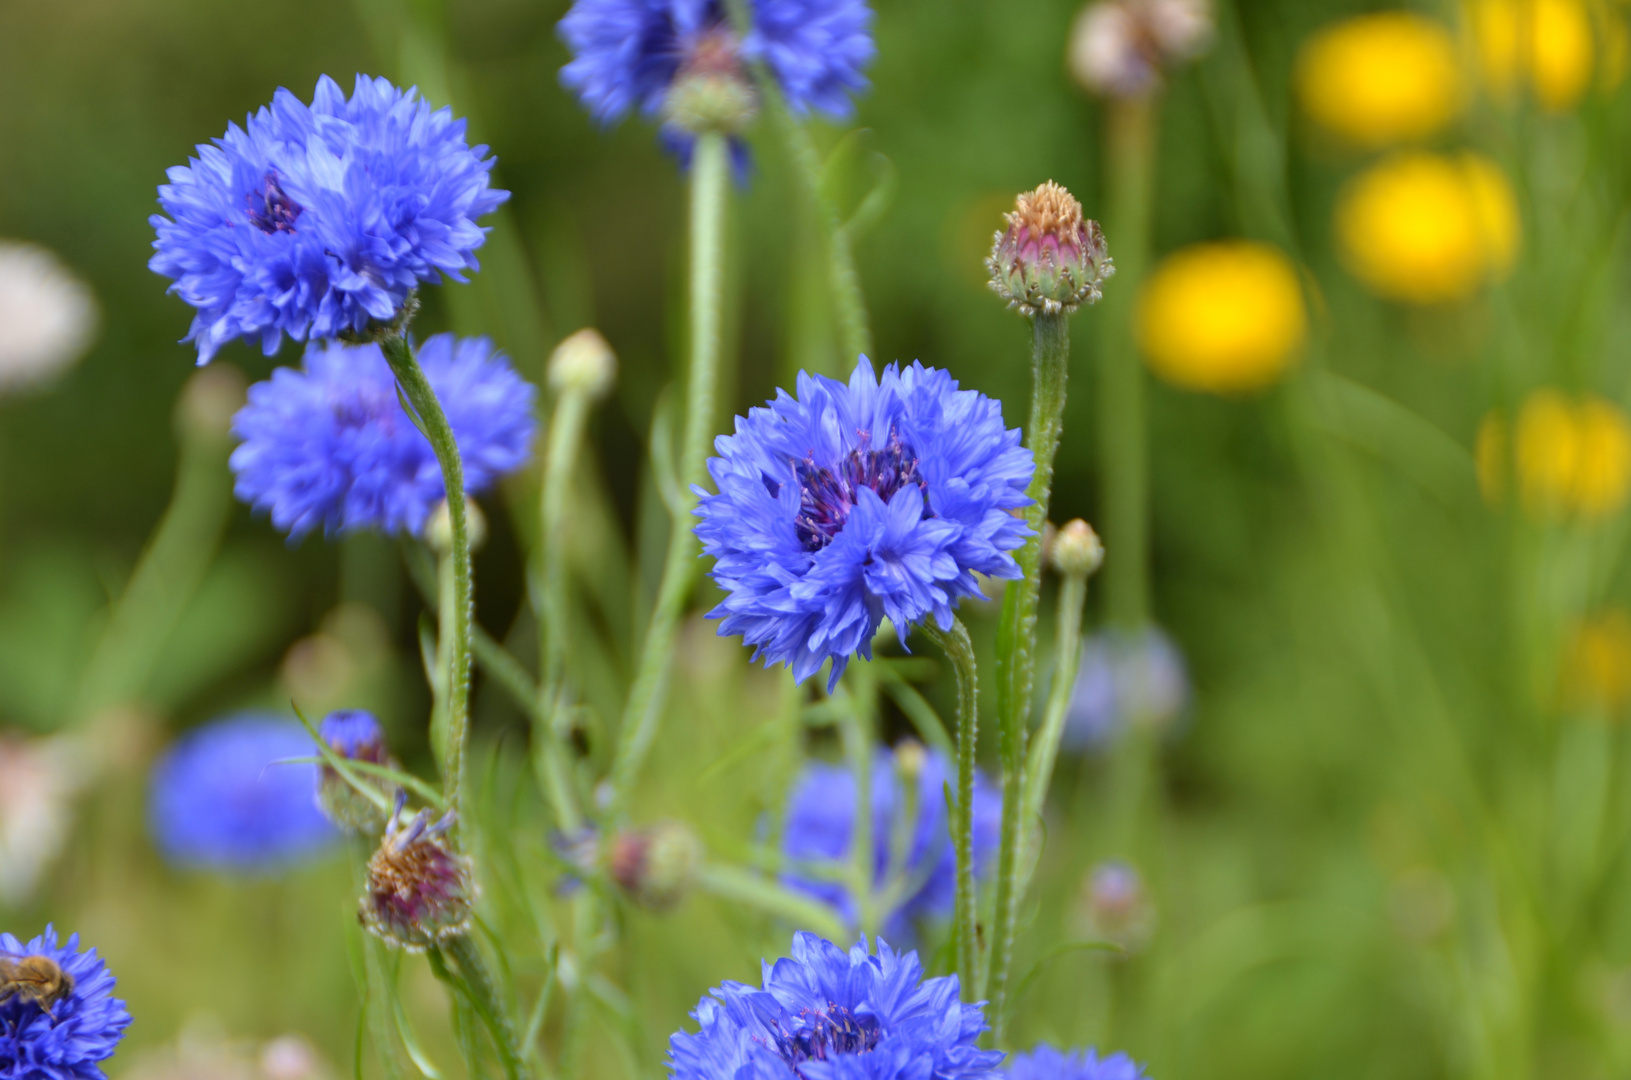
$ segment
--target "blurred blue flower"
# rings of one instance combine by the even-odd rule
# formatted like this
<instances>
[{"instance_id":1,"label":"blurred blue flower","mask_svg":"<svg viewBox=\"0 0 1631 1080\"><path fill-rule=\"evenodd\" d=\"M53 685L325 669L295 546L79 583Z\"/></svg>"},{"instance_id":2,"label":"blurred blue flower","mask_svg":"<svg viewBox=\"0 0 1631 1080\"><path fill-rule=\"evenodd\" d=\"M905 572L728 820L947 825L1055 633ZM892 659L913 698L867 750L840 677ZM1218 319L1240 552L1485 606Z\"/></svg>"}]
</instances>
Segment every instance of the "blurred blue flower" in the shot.
<instances>
[{"instance_id":1,"label":"blurred blue flower","mask_svg":"<svg viewBox=\"0 0 1631 1080\"><path fill-rule=\"evenodd\" d=\"M1091 636L1085 644L1069 707L1061 744L1076 751L1104 747L1131 722L1166 731L1189 704L1190 688L1185 661L1176 644L1158 628L1151 625L1136 633L1105 631Z\"/></svg>"},{"instance_id":2,"label":"blurred blue flower","mask_svg":"<svg viewBox=\"0 0 1631 1080\"><path fill-rule=\"evenodd\" d=\"M168 861L181 866L249 872L272 871L313 856L339 836L317 805L318 765L278 763L287 759L315 757L316 747L302 725L269 714L245 713L207 724L182 736L156 764L151 777L149 823L156 844Z\"/></svg>"},{"instance_id":3,"label":"blurred blue flower","mask_svg":"<svg viewBox=\"0 0 1631 1080\"><path fill-rule=\"evenodd\" d=\"M881 751L874 761L871 780L871 824L875 887L898 887L895 905L884 914L883 932L899 940L910 940L916 919L950 917L955 899L955 855L945 794L947 779L955 783L954 772L943 755L909 744L913 749L896 757ZM848 765L812 762L805 765L790 794L783 836L783 853L797 863L841 862L849 857L854 835L856 800L854 775ZM980 773L976 773L973 834L976 875L986 874L1000 844L1001 792ZM852 925L857 918L856 903L844 883L794 873L783 876L786 884L834 907ZM901 774L916 771L914 783Z\"/></svg>"},{"instance_id":4,"label":"blurred blue flower","mask_svg":"<svg viewBox=\"0 0 1631 1080\"><path fill-rule=\"evenodd\" d=\"M350 760L359 760L378 765L386 764L388 757L383 729L376 717L366 710L343 710L328 714L319 725L319 735L337 754Z\"/></svg>"},{"instance_id":5,"label":"blurred blue flower","mask_svg":"<svg viewBox=\"0 0 1631 1080\"><path fill-rule=\"evenodd\" d=\"M173 167L158 192L164 212L149 219L158 234L149 268L175 281L170 289L198 310L186 339L196 343L201 364L232 339L258 340L270 356L286 333L297 340L323 340L395 317L416 285L479 267L472 253L486 237L474 220L498 207L509 194L490 187L487 147L466 145L464 122L383 80L358 76L350 100L331 78L320 78L310 107L282 88L271 103L199 150L186 166Z\"/></svg>"},{"instance_id":6,"label":"blurred blue flower","mask_svg":"<svg viewBox=\"0 0 1631 1080\"><path fill-rule=\"evenodd\" d=\"M1005 1080L1143 1080L1145 1074L1140 1066L1124 1053L1117 1053L1102 1057L1093 1048L1062 1052L1046 1044L1039 1044L1030 1054L1013 1054L1003 1072Z\"/></svg>"},{"instance_id":7,"label":"blurred blue flower","mask_svg":"<svg viewBox=\"0 0 1631 1080\"><path fill-rule=\"evenodd\" d=\"M728 596L709 616L723 619L720 635L740 634L768 664L787 663L800 682L831 658L830 687L836 684L852 654L871 657L871 640L887 616L903 643L909 627L931 615L949 629L957 599L981 594L975 573L1004 579L1020 576L1011 553L1030 533L1010 511L1025 506L1034 463L1017 430L1004 428L1000 403L958 385L944 370L888 366L880 381L864 356L847 383L800 372L796 399L785 393L736 422L736 434L719 438L709 468L720 494L699 489L697 534L716 563L712 576Z\"/></svg>"},{"instance_id":8,"label":"blurred blue flower","mask_svg":"<svg viewBox=\"0 0 1631 1080\"><path fill-rule=\"evenodd\" d=\"M957 976L926 979L916 953L897 953L881 940L871 956L865 939L847 952L813 934L794 935L791 958L762 964L762 988L727 981L703 998L691 1015L701 1027L696 1034L679 1031L670 1038L669 1072L673 1080L950 1080L989 1076L1004 1054L977 1048L976 1041L985 1028L982 1006L961 1004Z\"/></svg>"},{"instance_id":9,"label":"blurred blue flower","mask_svg":"<svg viewBox=\"0 0 1631 1080\"><path fill-rule=\"evenodd\" d=\"M48 926L43 934L25 944L9 933L0 933L0 954L13 959L24 956L43 956L55 961L73 982L68 996L51 1004L49 1016L36 1001L18 996L0 998L0 1080L104 1080L99 1063L111 1057L132 1019L123 1001L110 996L115 980L93 948L80 952L77 933L60 945L54 928Z\"/></svg>"},{"instance_id":10,"label":"blurred blue flower","mask_svg":"<svg viewBox=\"0 0 1631 1080\"><path fill-rule=\"evenodd\" d=\"M635 110L647 118L660 115L670 86L700 48L724 44L742 61L763 61L774 75L793 110L801 115L813 108L835 117L848 116L852 108L849 94L867 86L863 72L876 53L871 34L872 13L865 0L750 0L752 28L739 44L719 0L577 0L559 24L559 33L575 57L561 71L561 82L575 93L595 119L610 125Z\"/></svg>"},{"instance_id":11,"label":"blurred blue flower","mask_svg":"<svg viewBox=\"0 0 1631 1080\"><path fill-rule=\"evenodd\" d=\"M403 409L391 369L377 345L351 346L333 343L308 349L302 370L281 368L249 390L249 403L236 415L232 431L243 442L230 456L239 499L269 513L274 525L297 539L320 524L328 534L375 528L387 533L417 534L446 491L432 446ZM533 389L484 338L460 338L445 333L426 340L417 357L447 416L462 456L466 493L477 494L528 461L534 434Z\"/></svg>"}]
</instances>

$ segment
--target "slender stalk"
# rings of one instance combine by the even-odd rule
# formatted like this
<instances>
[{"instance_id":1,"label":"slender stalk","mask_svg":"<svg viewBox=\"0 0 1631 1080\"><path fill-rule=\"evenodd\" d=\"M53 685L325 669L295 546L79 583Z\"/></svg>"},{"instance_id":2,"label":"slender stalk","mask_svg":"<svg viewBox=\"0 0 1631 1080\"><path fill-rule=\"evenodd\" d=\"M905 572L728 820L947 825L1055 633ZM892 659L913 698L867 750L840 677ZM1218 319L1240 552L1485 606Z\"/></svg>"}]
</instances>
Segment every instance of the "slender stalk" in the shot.
<instances>
[{"instance_id":1,"label":"slender stalk","mask_svg":"<svg viewBox=\"0 0 1631 1080\"><path fill-rule=\"evenodd\" d=\"M876 902L874 874L875 863L872 794L872 780L877 680L868 662L855 661L849 667L848 684L851 705L839 728L856 795L849 859L849 886L856 905L857 920L862 933L876 934L880 915Z\"/></svg>"},{"instance_id":2,"label":"slender stalk","mask_svg":"<svg viewBox=\"0 0 1631 1080\"><path fill-rule=\"evenodd\" d=\"M452 428L405 335L397 334L382 340L381 348L436 455L447 491L452 543L448 558L451 581L447 602L439 612L441 646L446 652L446 675L444 737L436 748L443 773L444 788L448 805L457 811L462 821L462 775L465 746L468 737L473 609L473 578L468 517L461 461Z\"/></svg>"},{"instance_id":3,"label":"slender stalk","mask_svg":"<svg viewBox=\"0 0 1631 1080\"><path fill-rule=\"evenodd\" d=\"M972 643L966 628L959 620L954 620L951 630L942 631L930 621L923 624L926 632L943 650L955 670L957 687L957 790L953 821L953 832L956 866L954 933L957 971L964 1000L974 1001L982 997L979 982L979 933L976 921L973 850L973 804L977 731L977 667Z\"/></svg>"},{"instance_id":4,"label":"slender stalk","mask_svg":"<svg viewBox=\"0 0 1631 1080\"><path fill-rule=\"evenodd\" d=\"M1023 835L1021 805L1034 670L1035 629L1041 573L1041 540L1050 504L1054 462L1062 430L1069 357L1068 314L1038 314L1033 321L1033 391L1027 441L1035 462L1035 472L1027 493L1033 501L1026 511L1026 522L1033 534L1017 555L1022 577L1007 587L997 638L997 706L1003 793L1002 835L998 858L991 983L993 1037L1000 1040L1002 1015L1006 998L1018 904L1017 876Z\"/></svg>"},{"instance_id":5,"label":"slender stalk","mask_svg":"<svg viewBox=\"0 0 1631 1080\"><path fill-rule=\"evenodd\" d=\"M663 575L643 645L636 675L624 712L612 774L612 816L626 814L631 791L656 735L661 716L677 627L697 571L696 543L689 519L694 503L691 486L703 482L713 418L720 353L725 202L728 185L728 147L725 135L712 131L697 136L692 156L690 306L691 349L686 418L679 469L683 513L674 512Z\"/></svg>"},{"instance_id":6,"label":"slender stalk","mask_svg":"<svg viewBox=\"0 0 1631 1080\"><path fill-rule=\"evenodd\" d=\"M1120 287L1106 299L1107 312L1100 322L1104 346L1100 349L1098 414L1106 547L1111 554L1105 566L1109 621L1122 630L1138 630L1148 618L1147 459L1143 371L1132 341L1132 300L1148 256L1154 145L1154 103L1147 99L1112 101L1107 118L1108 205L1107 234L1114 238Z\"/></svg>"},{"instance_id":7,"label":"slender stalk","mask_svg":"<svg viewBox=\"0 0 1631 1080\"><path fill-rule=\"evenodd\" d=\"M551 421L540 502L540 544L542 592L540 616L540 684L533 738L536 770L540 786L547 794L561 829L569 834L581 827L582 819L563 754L562 723L567 698L563 684L569 616L568 589L565 566L565 510L574 466L589 412L590 396L579 387L566 387L558 400Z\"/></svg>"},{"instance_id":8,"label":"slender stalk","mask_svg":"<svg viewBox=\"0 0 1631 1080\"><path fill-rule=\"evenodd\" d=\"M394 997L397 990L386 977L383 959L384 944L373 934L361 931L366 998L363 1006L368 1034L375 1044L385 1080L400 1080L404 1073L400 1044L394 1022ZM355 890L360 895L366 890L367 866L371 852L368 842L356 837L348 846Z\"/></svg>"},{"instance_id":9,"label":"slender stalk","mask_svg":"<svg viewBox=\"0 0 1631 1080\"><path fill-rule=\"evenodd\" d=\"M528 1075L529 1071L511 1020L471 934L462 934L449 940L443 947L455 960L474 1009L488 1029L507 1078L517 1080Z\"/></svg>"},{"instance_id":10,"label":"slender stalk","mask_svg":"<svg viewBox=\"0 0 1631 1080\"><path fill-rule=\"evenodd\" d=\"M773 880L739 867L709 862L699 869L697 887L714 896L753 907L788 920L800 929L811 930L833 941L840 941L848 936L849 931L830 906L785 888Z\"/></svg>"}]
</instances>

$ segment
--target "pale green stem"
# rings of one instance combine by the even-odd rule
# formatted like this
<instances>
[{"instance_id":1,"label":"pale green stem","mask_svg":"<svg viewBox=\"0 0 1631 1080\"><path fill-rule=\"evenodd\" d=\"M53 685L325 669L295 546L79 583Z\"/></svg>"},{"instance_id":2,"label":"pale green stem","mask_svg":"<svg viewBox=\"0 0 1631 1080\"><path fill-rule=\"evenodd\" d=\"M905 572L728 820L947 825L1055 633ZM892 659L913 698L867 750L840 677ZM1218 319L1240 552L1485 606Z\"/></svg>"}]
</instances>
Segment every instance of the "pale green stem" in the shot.
<instances>
[{"instance_id":1,"label":"pale green stem","mask_svg":"<svg viewBox=\"0 0 1631 1080\"><path fill-rule=\"evenodd\" d=\"M1034 853L1034 839L1050 785L1081 659L1081 634L1087 587L1086 574L1071 574L1064 578L1059 592L1056 637L1056 667L1041 725L1029 748L1022 801L1022 841L1019 855L1020 875L1016 888L1016 903L1023 898L1028 879L1027 868Z\"/></svg>"},{"instance_id":2,"label":"pale green stem","mask_svg":"<svg viewBox=\"0 0 1631 1080\"><path fill-rule=\"evenodd\" d=\"M564 752L562 733L566 692L563 685L569 617L569 602L566 569L566 506L576 459L589 413L589 396L580 389L568 387L559 398L551 422L540 501L540 555L542 563L542 599L540 615L540 683L534 735L536 767L541 788L547 793L560 829L570 834L581 827L582 821Z\"/></svg>"},{"instance_id":3,"label":"pale green stem","mask_svg":"<svg viewBox=\"0 0 1631 1080\"><path fill-rule=\"evenodd\" d=\"M404 1072L399 1041L394 1020L394 1004L395 988L386 977L383 959L384 943L372 933L362 932L361 938L367 994L365 1006L368 1032L375 1045L385 1080L400 1080ZM370 841L359 836L349 846L355 886L358 895L364 894L367 887L367 867L371 853Z\"/></svg>"},{"instance_id":4,"label":"pale green stem","mask_svg":"<svg viewBox=\"0 0 1631 1080\"><path fill-rule=\"evenodd\" d=\"M517 1080L528 1075L529 1071L512 1022L484 961L471 935L461 934L444 943L443 948L456 962L473 1007L488 1029L507 1078Z\"/></svg>"},{"instance_id":5,"label":"pale green stem","mask_svg":"<svg viewBox=\"0 0 1631 1080\"><path fill-rule=\"evenodd\" d=\"M807 896L794 892L759 874L738 867L714 863L702 866L697 879L697 887L711 895L750 906L787 920L797 929L814 932L832 941L843 942L850 933L832 908Z\"/></svg>"},{"instance_id":6,"label":"pale green stem","mask_svg":"<svg viewBox=\"0 0 1631 1080\"><path fill-rule=\"evenodd\" d=\"M1106 301L1107 310L1100 324L1104 339L1099 358L1100 379L1098 412L1105 527L1107 608L1111 623L1127 632L1141 628L1148 619L1147 457L1143 370L1132 337L1132 301L1148 255L1154 146L1154 103L1149 99L1111 102L1107 116L1108 210L1105 229L1113 242L1119 287Z\"/></svg>"},{"instance_id":7,"label":"pale green stem","mask_svg":"<svg viewBox=\"0 0 1631 1080\"><path fill-rule=\"evenodd\" d=\"M1032 501L1024 513L1032 535L1016 555L1022 577L1007 586L997 638L997 706L1003 794L1002 829L997 868L990 992L993 1038L1000 1041L1018 907L1018 854L1023 842L1021 804L1034 672L1035 629L1041 573L1041 540L1050 504L1054 461L1061 436L1068 374L1069 342L1068 313L1036 315L1033 325L1033 389L1027 444L1033 455L1035 470L1027 492Z\"/></svg>"},{"instance_id":8,"label":"pale green stem","mask_svg":"<svg viewBox=\"0 0 1631 1080\"><path fill-rule=\"evenodd\" d=\"M956 964L963 1000L972 1002L980 999L979 972L979 943L977 926L973 852L973 803L977 738L977 667L972 643L966 627L955 618L950 630L941 630L931 621L923 624L924 630L943 650L955 670L957 689L957 783L953 830L956 870L954 926Z\"/></svg>"},{"instance_id":9,"label":"pale green stem","mask_svg":"<svg viewBox=\"0 0 1631 1080\"><path fill-rule=\"evenodd\" d=\"M856 794L849 864L849 882L860 930L868 934L876 934L879 915L875 901L872 786L874 714L878 681L868 662L851 663L848 675L851 706L839 727Z\"/></svg>"},{"instance_id":10,"label":"pale green stem","mask_svg":"<svg viewBox=\"0 0 1631 1080\"><path fill-rule=\"evenodd\" d=\"M612 774L612 817L626 815L630 794L659 727L677 628L698 569L696 543L690 516L696 501L691 489L706 478L706 458L712 431L720 351L725 203L729 180L728 145L723 133L710 132L697 135L691 163L690 280L691 349L684 435L679 460L680 506L674 511L665 566L634 680L623 714Z\"/></svg>"},{"instance_id":11,"label":"pale green stem","mask_svg":"<svg viewBox=\"0 0 1631 1080\"><path fill-rule=\"evenodd\" d=\"M445 735L436 749L441 762L447 803L463 821L462 788L463 757L468 736L473 608L473 579L467 506L465 501L462 464L452 428L405 335L397 334L383 339L380 346L436 455L443 476L449 511L451 540L450 567L452 581L447 603L439 613L441 648L446 651L446 706Z\"/></svg>"}]
</instances>

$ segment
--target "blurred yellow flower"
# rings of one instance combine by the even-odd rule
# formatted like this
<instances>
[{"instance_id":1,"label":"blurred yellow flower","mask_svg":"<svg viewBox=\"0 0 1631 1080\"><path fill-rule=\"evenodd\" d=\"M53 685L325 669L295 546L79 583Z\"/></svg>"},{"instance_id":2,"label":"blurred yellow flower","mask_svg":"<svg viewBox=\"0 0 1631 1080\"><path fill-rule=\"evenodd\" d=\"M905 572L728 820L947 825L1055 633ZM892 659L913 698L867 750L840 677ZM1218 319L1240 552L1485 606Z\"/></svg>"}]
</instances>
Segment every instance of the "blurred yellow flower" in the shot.
<instances>
[{"instance_id":1,"label":"blurred yellow flower","mask_svg":"<svg viewBox=\"0 0 1631 1080\"><path fill-rule=\"evenodd\" d=\"M1317 33L1301 49L1296 68L1296 89L1305 112L1319 124L1360 146L1377 147L1430 135L1452 120L1463 104L1463 82L1453 37L1441 24L1409 12L1393 11L1355 17Z\"/></svg>"},{"instance_id":2,"label":"blurred yellow flower","mask_svg":"<svg viewBox=\"0 0 1631 1080\"><path fill-rule=\"evenodd\" d=\"M1593 615L1578 624L1565 654L1562 675L1565 704L1576 707L1598 707L1608 711L1617 711L1631 701L1631 618L1623 609L1611 608Z\"/></svg>"},{"instance_id":3,"label":"blurred yellow flower","mask_svg":"<svg viewBox=\"0 0 1631 1080\"><path fill-rule=\"evenodd\" d=\"M1380 296L1417 304L1433 304L1466 298L1491 277L1509 269L1516 255L1521 225L1515 198L1502 172L1492 161L1469 153L1454 157L1414 152L1392 156L1351 180L1337 203L1335 226L1339 252L1351 272Z\"/></svg>"},{"instance_id":4,"label":"blurred yellow flower","mask_svg":"<svg viewBox=\"0 0 1631 1080\"><path fill-rule=\"evenodd\" d=\"M1167 257L1151 274L1139 293L1135 315L1136 338L1151 368L1165 380L1183 388L1218 393L1242 392L1263 387L1275 381L1293 361L1308 331L1303 296L1295 266L1279 249L1260 243L1231 240L1194 245Z\"/></svg>"},{"instance_id":5,"label":"blurred yellow flower","mask_svg":"<svg viewBox=\"0 0 1631 1080\"><path fill-rule=\"evenodd\" d=\"M1483 418L1475 435L1474 456L1477 480L1481 494L1490 506L1499 506L1504 502L1507 486L1507 463L1509 434L1505 418L1498 412L1492 411Z\"/></svg>"},{"instance_id":6,"label":"blurred yellow flower","mask_svg":"<svg viewBox=\"0 0 1631 1080\"><path fill-rule=\"evenodd\" d=\"M1597 60L1591 14L1583 0L1469 0L1465 10L1482 77L1497 96L1509 97L1523 84L1531 85L1538 101L1547 109L1558 113L1575 107L1588 89ZM1613 23L1606 23L1611 32L1605 35L1604 67L1612 71L1616 43Z\"/></svg>"},{"instance_id":7,"label":"blurred yellow flower","mask_svg":"<svg viewBox=\"0 0 1631 1080\"><path fill-rule=\"evenodd\" d=\"M1631 493L1631 420L1621 408L1595 395L1574 403L1554 389L1540 389L1528 396L1517 417L1513 453L1519 498L1526 513L1542 519L1574 514L1586 518L1601 518L1622 509ZM1487 498L1492 496L1491 485L1483 480L1486 472L1484 433L1481 429L1478 449L1480 478ZM1501 485L1496 481L1493 501L1497 501Z\"/></svg>"}]
</instances>

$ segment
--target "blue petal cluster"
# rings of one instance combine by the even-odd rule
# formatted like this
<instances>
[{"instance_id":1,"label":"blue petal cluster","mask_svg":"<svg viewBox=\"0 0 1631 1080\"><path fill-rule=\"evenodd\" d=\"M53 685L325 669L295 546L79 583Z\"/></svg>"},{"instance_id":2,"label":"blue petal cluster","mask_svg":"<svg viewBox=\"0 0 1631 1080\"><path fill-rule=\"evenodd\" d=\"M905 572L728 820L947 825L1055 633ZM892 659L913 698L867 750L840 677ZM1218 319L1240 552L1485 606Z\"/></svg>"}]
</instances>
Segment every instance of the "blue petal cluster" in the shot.
<instances>
[{"instance_id":1,"label":"blue petal cluster","mask_svg":"<svg viewBox=\"0 0 1631 1080\"><path fill-rule=\"evenodd\" d=\"M9 957L40 956L52 958L74 982L69 996L53 1004L49 1016L34 1001L12 996L0 1003L0 1080L105 1080L99 1063L111 1057L132 1019L123 1001L110 996L116 981L94 949L80 951L77 933L61 944L53 927L47 927L44 933L25 944L9 933L0 933L0 953Z\"/></svg>"},{"instance_id":2,"label":"blue petal cluster","mask_svg":"<svg viewBox=\"0 0 1631 1080\"><path fill-rule=\"evenodd\" d=\"M1106 747L1127 725L1135 723L1166 731L1187 707L1191 691L1184 656L1168 635L1152 625L1132 633L1112 630L1093 635L1084 645L1061 743L1068 749L1078 751Z\"/></svg>"},{"instance_id":3,"label":"blue petal cluster","mask_svg":"<svg viewBox=\"0 0 1631 1080\"><path fill-rule=\"evenodd\" d=\"M785 394L737 421L735 435L719 437L709 469L719 494L699 490L697 535L716 564L712 576L728 596L709 616L723 619L720 635L740 634L768 664L787 663L800 682L832 659L830 685L835 685L851 655L871 656L871 640L887 616L904 642L907 629L932 614L941 628L950 628L957 599L980 594L975 573L1004 579L1020 575L1011 552L1023 544L1030 531L1011 511L1025 506L1034 463L1017 430L1004 428L1000 403L964 389L942 369L890 365L879 380L864 356L847 383L800 373L796 399Z\"/></svg>"},{"instance_id":4,"label":"blue petal cluster","mask_svg":"<svg viewBox=\"0 0 1631 1080\"><path fill-rule=\"evenodd\" d=\"M575 57L561 70L562 83L575 93L595 119L610 125L634 110L649 118L660 114L668 89L701 42L732 34L720 0L577 0L557 28ZM776 78L791 107L801 115L812 108L836 117L848 116L852 108L849 94L867 86L863 72L876 54L871 32L872 13L865 0L751 0L752 29L735 47L742 60L763 61Z\"/></svg>"},{"instance_id":5,"label":"blue petal cluster","mask_svg":"<svg viewBox=\"0 0 1631 1080\"><path fill-rule=\"evenodd\" d=\"M906 885L897 908L885 913L884 932L898 940L910 940L915 920L949 918L955 899L955 854L944 787L954 774L944 756L935 751L924 754L909 801L909 792L891 755L881 751L874 763L871 780L871 819L875 885L904 881ZM848 766L812 761L803 768L790 794L783 834L783 852L795 865L840 862L848 859L853 844L857 800L854 774ZM973 840L976 875L987 873L1000 843L1001 792L978 772L975 783ZM783 882L834 907L851 924L857 915L855 902L847 887L828 876L807 876L791 872ZM909 811L915 815L909 824L900 821ZM900 849L902 836L908 838L904 851Z\"/></svg>"},{"instance_id":6,"label":"blue petal cluster","mask_svg":"<svg viewBox=\"0 0 1631 1080\"><path fill-rule=\"evenodd\" d=\"M230 456L240 500L269 512L274 525L297 539L320 524L328 534L373 528L388 533L418 533L446 491L433 449L403 408L391 369L377 345L351 346L331 343L309 349L302 370L279 368L271 379L249 388L249 403L234 417L233 432L243 442ZM451 425L462 459L466 493L478 494L528 461L534 436L534 390L484 338L463 338L444 333L426 340L417 352L419 362Z\"/></svg>"},{"instance_id":7,"label":"blue petal cluster","mask_svg":"<svg viewBox=\"0 0 1631 1080\"><path fill-rule=\"evenodd\" d=\"M258 340L268 356L276 351L284 333L298 340L322 340L394 317L416 285L478 268L473 252L486 238L476 219L500 206L509 193L490 187L487 148L466 145L464 122L383 80L358 76L350 99L332 79L320 78L310 107L284 88L263 108L168 174L169 183L158 188L163 213L150 219L158 234L149 268L174 280L170 290L198 310L186 339L196 343L201 364L232 339Z\"/></svg>"},{"instance_id":8,"label":"blue petal cluster","mask_svg":"<svg viewBox=\"0 0 1631 1080\"><path fill-rule=\"evenodd\" d=\"M352 760L360 760L383 765L386 756L384 731L376 717L366 710L344 710L328 714L319 724L319 735L339 756Z\"/></svg>"},{"instance_id":9,"label":"blue petal cluster","mask_svg":"<svg viewBox=\"0 0 1631 1080\"><path fill-rule=\"evenodd\" d=\"M1146 1074L1126 1053L1117 1053L1102 1057L1093 1049L1062 1052L1046 1044L1039 1044L1031 1053L1013 1055L1004 1071L1005 1080L1143 1080Z\"/></svg>"},{"instance_id":10,"label":"blue petal cluster","mask_svg":"<svg viewBox=\"0 0 1631 1080\"><path fill-rule=\"evenodd\" d=\"M697 1033L678 1032L670 1038L669 1074L675 1080L953 1080L991 1076L1003 1053L978 1049L976 1040L985 1028L982 1006L961 1004L957 976L925 979L916 953L897 953L880 939L876 955L870 954L865 939L847 952L813 934L799 933L793 938L792 957L762 965L762 988L727 981L703 998L691 1015L701 1027Z\"/></svg>"},{"instance_id":11,"label":"blue petal cluster","mask_svg":"<svg viewBox=\"0 0 1631 1080\"><path fill-rule=\"evenodd\" d=\"M149 827L160 852L172 863L183 866L244 872L273 871L318 853L339 835L315 803L319 767L313 763L279 764L293 758L311 758L318 751L302 725L270 715L246 713L211 723L183 735L155 765L150 782Z\"/></svg>"}]
</instances>

